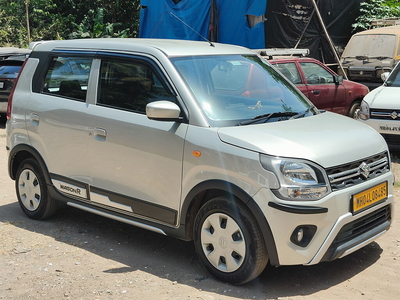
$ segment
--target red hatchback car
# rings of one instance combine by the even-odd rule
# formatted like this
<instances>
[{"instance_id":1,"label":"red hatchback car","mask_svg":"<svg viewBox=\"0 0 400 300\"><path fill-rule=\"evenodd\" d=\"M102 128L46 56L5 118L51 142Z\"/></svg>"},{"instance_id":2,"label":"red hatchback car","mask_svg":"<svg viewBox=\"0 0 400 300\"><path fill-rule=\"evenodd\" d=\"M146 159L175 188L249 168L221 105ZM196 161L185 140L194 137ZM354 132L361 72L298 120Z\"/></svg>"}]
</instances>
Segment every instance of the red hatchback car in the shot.
<instances>
[{"instance_id":1,"label":"red hatchback car","mask_svg":"<svg viewBox=\"0 0 400 300\"><path fill-rule=\"evenodd\" d=\"M360 105L363 98L369 91L368 87L362 84L351 81L344 80L343 77L338 75L328 67L316 59L300 57L285 58L273 59L267 60L272 64L300 90L304 94L310 99L317 108L349 116L358 119Z\"/></svg>"}]
</instances>

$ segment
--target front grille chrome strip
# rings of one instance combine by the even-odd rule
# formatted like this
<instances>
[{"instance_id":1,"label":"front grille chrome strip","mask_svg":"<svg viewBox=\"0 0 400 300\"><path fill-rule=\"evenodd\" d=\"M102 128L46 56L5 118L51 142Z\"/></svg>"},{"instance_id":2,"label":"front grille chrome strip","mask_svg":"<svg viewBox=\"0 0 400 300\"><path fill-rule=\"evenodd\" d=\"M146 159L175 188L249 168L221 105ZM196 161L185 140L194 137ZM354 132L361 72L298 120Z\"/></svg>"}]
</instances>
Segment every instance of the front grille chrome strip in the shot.
<instances>
[{"instance_id":1,"label":"front grille chrome strip","mask_svg":"<svg viewBox=\"0 0 400 300\"><path fill-rule=\"evenodd\" d=\"M332 189L333 190L337 190L352 186L376 177L388 172L390 170L388 154L385 152L372 157L366 158L366 159L350 163L346 165L339 166L327 169L328 176ZM365 169L367 169L367 176L362 175L365 173Z\"/></svg>"}]
</instances>

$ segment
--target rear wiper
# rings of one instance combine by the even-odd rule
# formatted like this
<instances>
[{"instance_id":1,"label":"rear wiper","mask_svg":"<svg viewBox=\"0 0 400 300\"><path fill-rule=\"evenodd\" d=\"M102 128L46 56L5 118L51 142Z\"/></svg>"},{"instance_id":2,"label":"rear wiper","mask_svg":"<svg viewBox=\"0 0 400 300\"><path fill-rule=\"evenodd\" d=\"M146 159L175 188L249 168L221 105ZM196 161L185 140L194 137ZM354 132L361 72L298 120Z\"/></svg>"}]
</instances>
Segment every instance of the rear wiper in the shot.
<instances>
[{"instance_id":1,"label":"rear wiper","mask_svg":"<svg viewBox=\"0 0 400 300\"><path fill-rule=\"evenodd\" d=\"M290 119L295 119L304 117L313 109L314 109L315 106L311 106L302 113L299 113L291 117Z\"/></svg>"},{"instance_id":2,"label":"rear wiper","mask_svg":"<svg viewBox=\"0 0 400 300\"><path fill-rule=\"evenodd\" d=\"M297 112L291 112L288 111L284 112L274 112L266 114L259 115L249 120L244 121L237 124L237 126L247 125L255 123L261 121L267 122L270 118L277 117L291 117L298 114Z\"/></svg>"}]
</instances>

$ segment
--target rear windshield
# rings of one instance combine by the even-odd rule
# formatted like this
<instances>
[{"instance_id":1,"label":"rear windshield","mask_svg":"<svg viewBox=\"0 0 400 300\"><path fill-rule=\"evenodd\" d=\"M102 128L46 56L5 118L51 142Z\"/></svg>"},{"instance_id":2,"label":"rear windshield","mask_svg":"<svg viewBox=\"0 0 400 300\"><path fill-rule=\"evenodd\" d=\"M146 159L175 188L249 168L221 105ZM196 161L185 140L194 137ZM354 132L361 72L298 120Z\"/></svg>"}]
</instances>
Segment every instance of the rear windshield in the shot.
<instances>
[{"instance_id":1,"label":"rear windshield","mask_svg":"<svg viewBox=\"0 0 400 300\"><path fill-rule=\"evenodd\" d=\"M0 73L1 77L14 78L16 78L20 70L21 66L0 66Z\"/></svg>"},{"instance_id":2,"label":"rear windshield","mask_svg":"<svg viewBox=\"0 0 400 300\"><path fill-rule=\"evenodd\" d=\"M366 35L359 35L353 36L349 43L347 45L343 53L342 58L350 58L360 56L365 56L371 58L393 58L396 44L396 35L382 34L377 34L371 35L364 34Z\"/></svg>"}]
</instances>

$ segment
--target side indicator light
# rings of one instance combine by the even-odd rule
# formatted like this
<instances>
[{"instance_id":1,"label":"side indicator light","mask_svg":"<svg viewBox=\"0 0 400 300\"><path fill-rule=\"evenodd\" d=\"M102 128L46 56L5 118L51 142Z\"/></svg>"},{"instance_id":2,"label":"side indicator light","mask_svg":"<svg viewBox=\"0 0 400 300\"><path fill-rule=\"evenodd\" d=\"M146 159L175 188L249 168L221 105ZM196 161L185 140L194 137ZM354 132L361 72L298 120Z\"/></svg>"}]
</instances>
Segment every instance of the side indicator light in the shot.
<instances>
[{"instance_id":1,"label":"side indicator light","mask_svg":"<svg viewBox=\"0 0 400 300\"><path fill-rule=\"evenodd\" d=\"M196 150L192 152L193 156L198 157L202 156L201 155L201 152Z\"/></svg>"}]
</instances>

